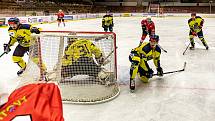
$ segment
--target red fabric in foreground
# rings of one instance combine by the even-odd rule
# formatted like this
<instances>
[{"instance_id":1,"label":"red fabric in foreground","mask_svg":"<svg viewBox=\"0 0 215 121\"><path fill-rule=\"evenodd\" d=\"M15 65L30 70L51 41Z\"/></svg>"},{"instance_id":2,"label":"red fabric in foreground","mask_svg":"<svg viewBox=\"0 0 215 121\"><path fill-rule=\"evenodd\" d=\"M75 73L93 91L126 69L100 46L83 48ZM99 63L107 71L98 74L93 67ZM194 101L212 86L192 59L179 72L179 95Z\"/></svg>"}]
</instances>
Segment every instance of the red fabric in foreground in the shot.
<instances>
[{"instance_id":1,"label":"red fabric in foreground","mask_svg":"<svg viewBox=\"0 0 215 121\"><path fill-rule=\"evenodd\" d=\"M62 102L60 92L58 86L53 83L40 83L38 84L30 84L17 89L9 96L8 101L5 105L0 108L0 121L17 121L17 119L21 119L21 117L23 121L64 121L63 115Z\"/></svg>"}]
</instances>

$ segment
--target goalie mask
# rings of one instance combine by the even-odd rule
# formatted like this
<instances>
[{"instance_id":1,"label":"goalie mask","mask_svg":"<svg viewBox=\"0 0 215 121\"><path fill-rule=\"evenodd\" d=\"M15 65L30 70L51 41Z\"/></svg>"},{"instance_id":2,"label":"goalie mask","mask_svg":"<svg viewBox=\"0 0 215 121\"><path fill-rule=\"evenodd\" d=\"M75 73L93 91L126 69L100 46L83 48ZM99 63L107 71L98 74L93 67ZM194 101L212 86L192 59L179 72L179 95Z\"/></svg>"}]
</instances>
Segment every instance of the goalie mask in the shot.
<instances>
[{"instance_id":1,"label":"goalie mask","mask_svg":"<svg viewBox=\"0 0 215 121\"><path fill-rule=\"evenodd\" d=\"M71 44L79 39L76 37L68 37L67 43L70 44Z\"/></svg>"}]
</instances>

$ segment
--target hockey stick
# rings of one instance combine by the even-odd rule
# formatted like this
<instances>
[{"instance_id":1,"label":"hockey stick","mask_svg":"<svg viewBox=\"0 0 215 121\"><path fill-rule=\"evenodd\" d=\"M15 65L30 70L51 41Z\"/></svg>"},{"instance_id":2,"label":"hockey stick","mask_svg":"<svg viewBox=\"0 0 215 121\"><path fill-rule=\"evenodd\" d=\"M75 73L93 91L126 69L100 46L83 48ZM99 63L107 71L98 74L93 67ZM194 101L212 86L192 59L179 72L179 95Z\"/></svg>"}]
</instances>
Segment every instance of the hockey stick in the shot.
<instances>
[{"instance_id":1,"label":"hockey stick","mask_svg":"<svg viewBox=\"0 0 215 121\"><path fill-rule=\"evenodd\" d=\"M165 53L167 53L167 49L166 51L164 48L161 48L163 47L158 44L158 47L162 49Z\"/></svg>"},{"instance_id":2,"label":"hockey stick","mask_svg":"<svg viewBox=\"0 0 215 121\"><path fill-rule=\"evenodd\" d=\"M111 51L104 59L104 62L103 63L111 56L118 47L116 47L116 49Z\"/></svg>"},{"instance_id":3,"label":"hockey stick","mask_svg":"<svg viewBox=\"0 0 215 121\"><path fill-rule=\"evenodd\" d=\"M115 49L113 49L103 60L103 62L101 64L97 62L97 61L94 56L93 59L96 64L96 65L100 66L105 65L108 63L109 63L107 59L114 53ZM117 46L116 49L118 48Z\"/></svg>"},{"instance_id":4,"label":"hockey stick","mask_svg":"<svg viewBox=\"0 0 215 121\"><path fill-rule=\"evenodd\" d=\"M167 74L179 72L185 71L186 66L186 62L184 62L184 64L183 69L178 70L174 71L165 72L162 74ZM153 76L158 76L158 74L153 74Z\"/></svg>"},{"instance_id":5,"label":"hockey stick","mask_svg":"<svg viewBox=\"0 0 215 121\"><path fill-rule=\"evenodd\" d=\"M132 93L134 93L135 89L135 80L130 80L130 84L129 85L131 94ZM179 72L185 71L186 66L186 62L184 62L184 64L183 69L177 70L175 71L165 72L162 74L167 74ZM153 74L153 76L158 76L158 74Z\"/></svg>"},{"instance_id":6,"label":"hockey stick","mask_svg":"<svg viewBox=\"0 0 215 121\"><path fill-rule=\"evenodd\" d=\"M1 57L5 54L7 53L5 52L3 52L0 56Z\"/></svg>"},{"instance_id":7,"label":"hockey stick","mask_svg":"<svg viewBox=\"0 0 215 121\"><path fill-rule=\"evenodd\" d=\"M130 84L129 85L131 94L132 93L134 93L135 89L135 80L130 80ZM167 74L179 72L185 71L186 66L186 62L184 62L184 64L183 69L177 70L175 71L165 72L162 74ZM153 76L158 76L158 74L153 74Z\"/></svg>"},{"instance_id":8,"label":"hockey stick","mask_svg":"<svg viewBox=\"0 0 215 121\"><path fill-rule=\"evenodd\" d=\"M101 83L106 85L110 85L111 83L112 82L105 80L110 77L111 77L111 74L110 73L108 74L109 73L104 71L105 69L105 68L101 66L103 66L111 62L110 61L110 60L107 59L113 54L118 47L116 47L116 49L114 49L104 58L102 63L98 63L98 62L95 58L94 56L93 59L93 60L97 66L98 66L102 69L104 70L103 71L103 72L106 76L105 79L103 79L101 78L102 74L102 73L101 74L100 72L102 72L102 71L102 70L99 72L100 73L100 74L100 77L98 73L98 76L98 77Z\"/></svg>"},{"instance_id":9,"label":"hockey stick","mask_svg":"<svg viewBox=\"0 0 215 121\"><path fill-rule=\"evenodd\" d=\"M190 41L183 53L183 56L189 47L191 43Z\"/></svg>"}]
</instances>

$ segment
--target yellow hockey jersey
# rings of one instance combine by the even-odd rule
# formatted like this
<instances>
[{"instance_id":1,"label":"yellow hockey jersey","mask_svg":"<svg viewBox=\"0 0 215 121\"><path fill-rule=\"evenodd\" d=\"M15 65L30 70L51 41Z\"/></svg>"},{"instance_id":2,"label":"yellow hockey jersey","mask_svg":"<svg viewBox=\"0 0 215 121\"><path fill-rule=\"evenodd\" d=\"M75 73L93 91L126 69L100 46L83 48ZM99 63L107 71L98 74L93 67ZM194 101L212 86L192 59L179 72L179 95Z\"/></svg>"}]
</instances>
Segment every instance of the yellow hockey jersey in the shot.
<instances>
[{"instance_id":1,"label":"yellow hockey jersey","mask_svg":"<svg viewBox=\"0 0 215 121\"><path fill-rule=\"evenodd\" d=\"M101 48L99 48L93 44L90 40L86 39L81 39L79 40L78 40L74 42L66 48L65 52L63 53L65 54L63 60L63 66L71 65L73 61L79 61L77 60L81 57L87 57L92 58L93 56L94 55L97 60L98 58L102 57L102 53L100 49Z\"/></svg>"},{"instance_id":2,"label":"yellow hockey jersey","mask_svg":"<svg viewBox=\"0 0 215 121\"><path fill-rule=\"evenodd\" d=\"M156 47L155 48L151 48L150 45L150 43L148 42L144 42L142 45L136 48L132 49L132 52L130 53L136 53L136 55L140 57L140 66L144 68L146 71L147 69L145 67L145 63L144 65L143 61L148 61L153 59L153 61L155 65L157 68L160 67L160 60L161 50L156 44Z\"/></svg>"},{"instance_id":3,"label":"yellow hockey jersey","mask_svg":"<svg viewBox=\"0 0 215 121\"><path fill-rule=\"evenodd\" d=\"M197 17L193 20L191 17L188 21L188 24L191 31L194 32L198 33L199 32L202 30L203 22L204 24L204 19L203 19L199 16L195 16Z\"/></svg>"},{"instance_id":4,"label":"yellow hockey jersey","mask_svg":"<svg viewBox=\"0 0 215 121\"><path fill-rule=\"evenodd\" d=\"M31 34L32 33L40 34L38 33L40 32L39 29L36 28L31 26L30 24L20 24L18 27L18 29L14 30L11 26L8 30L9 35L10 37L9 46L13 46L15 42L18 42L21 46L25 47L29 47L30 46Z\"/></svg>"},{"instance_id":5,"label":"yellow hockey jersey","mask_svg":"<svg viewBox=\"0 0 215 121\"><path fill-rule=\"evenodd\" d=\"M102 22L102 26L105 26L103 25L108 26L113 26L113 16L109 15L104 15L106 16L103 16Z\"/></svg>"}]
</instances>

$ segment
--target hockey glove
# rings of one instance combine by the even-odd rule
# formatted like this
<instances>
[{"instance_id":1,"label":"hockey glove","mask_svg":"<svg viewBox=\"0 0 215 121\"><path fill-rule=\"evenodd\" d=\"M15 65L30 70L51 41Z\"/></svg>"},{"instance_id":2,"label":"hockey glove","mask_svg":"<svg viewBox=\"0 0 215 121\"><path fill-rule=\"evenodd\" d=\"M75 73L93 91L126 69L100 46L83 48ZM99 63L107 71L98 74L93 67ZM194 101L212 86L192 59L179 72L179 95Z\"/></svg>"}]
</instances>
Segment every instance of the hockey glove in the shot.
<instances>
[{"instance_id":1,"label":"hockey glove","mask_svg":"<svg viewBox=\"0 0 215 121\"><path fill-rule=\"evenodd\" d=\"M163 69L160 67L158 67L157 70L157 75L159 76L163 76Z\"/></svg>"},{"instance_id":2,"label":"hockey glove","mask_svg":"<svg viewBox=\"0 0 215 121\"><path fill-rule=\"evenodd\" d=\"M4 49L4 51L7 55L11 50L9 44L5 44L3 45Z\"/></svg>"},{"instance_id":3,"label":"hockey glove","mask_svg":"<svg viewBox=\"0 0 215 121\"><path fill-rule=\"evenodd\" d=\"M40 34L40 30L36 27L32 27L30 31L32 32L30 33L33 33Z\"/></svg>"},{"instance_id":4,"label":"hockey glove","mask_svg":"<svg viewBox=\"0 0 215 121\"><path fill-rule=\"evenodd\" d=\"M153 76L154 71L151 69L149 69L147 73L146 71L146 77L148 78L152 78Z\"/></svg>"}]
</instances>

